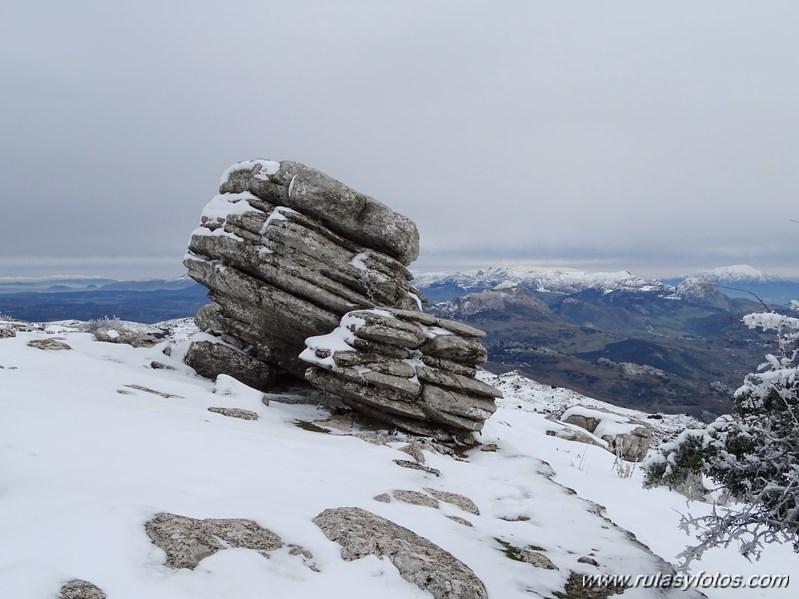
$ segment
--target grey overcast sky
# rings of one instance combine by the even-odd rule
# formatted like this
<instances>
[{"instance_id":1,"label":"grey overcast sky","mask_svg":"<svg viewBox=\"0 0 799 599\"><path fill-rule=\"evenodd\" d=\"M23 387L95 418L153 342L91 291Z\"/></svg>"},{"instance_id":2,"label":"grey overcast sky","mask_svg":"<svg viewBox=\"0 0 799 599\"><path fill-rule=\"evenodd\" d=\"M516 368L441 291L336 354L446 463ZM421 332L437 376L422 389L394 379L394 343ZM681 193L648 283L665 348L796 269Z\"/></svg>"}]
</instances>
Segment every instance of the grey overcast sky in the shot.
<instances>
[{"instance_id":1,"label":"grey overcast sky","mask_svg":"<svg viewBox=\"0 0 799 599\"><path fill-rule=\"evenodd\" d=\"M434 270L519 262L597 270L629 270L641 276L661 276L744 262L768 272L799 275L799 215L799 3L794 0L545 1L395 0L112 1L5 0L0 8L0 170L3 227L0 237L0 275L97 274L131 277L180 275L187 240L223 171L235 161L252 158L293 159L318 168L416 220L421 233L422 254L413 269Z\"/></svg>"}]
</instances>

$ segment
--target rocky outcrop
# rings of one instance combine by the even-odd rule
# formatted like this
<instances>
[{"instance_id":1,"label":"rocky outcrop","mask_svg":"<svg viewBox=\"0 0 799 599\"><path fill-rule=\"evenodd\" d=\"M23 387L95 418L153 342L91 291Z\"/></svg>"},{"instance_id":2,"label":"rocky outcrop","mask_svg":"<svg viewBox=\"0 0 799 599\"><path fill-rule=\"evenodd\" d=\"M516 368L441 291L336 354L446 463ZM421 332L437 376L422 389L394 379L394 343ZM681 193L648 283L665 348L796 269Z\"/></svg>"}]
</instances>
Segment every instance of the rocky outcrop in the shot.
<instances>
[{"instance_id":1,"label":"rocky outcrop","mask_svg":"<svg viewBox=\"0 0 799 599\"><path fill-rule=\"evenodd\" d=\"M577 406L567 409L559 419L563 422L577 426L588 431L608 444L607 450L627 461L640 462L645 458L650 446L652 430L650 425L641 421L609 412L599 408L589 408L582 406Z\"/></svg>"},{"instance_id":2,"label":"rocky outcrop","mask_svg":"<svg viewBox=\"0 0 799 599\"><path fill-rule=\"evenodd\" d=\"M405 430L445 440L464 438L482 429L484 422L495 410L494 399L502 395L496 389L475 379L476 365L486 360L486 351L478 340L485 333L461 323L440 319L425 313L392 309L350 311L343 317L339 326L330 334L309 338L306 342L307 348L299 357L312 365L305 377L314 385L341 397L345 403L360 411L373 414Z\"/></svg>"},{"instance_id":3,"label":"rocky outcrop","mask_svg":"<svg viewBox=\"0 0 799 599\"><path fill-rule=\"evenodd\" d=\"M7 338L11 338L16 337L16 332L14 328L10 326L0 325L0 339Z\"/></svg>"},{"instance_id":4,"label":"rocky outcrop","mask_svg":"<svg viewBox=\"0 0 799 599\"><path fill-rule=\"evenodd\" d=\"M471 569L451 554L420 535L391 521L359 508L348 507L324 510L313 521L329 539L341 545L341 557L348 562L368 555L387 556L396 567L401 577L428 592L437 599L483 599L488 596L484 585Z\"/></svg>"},{"instance_id":5,"label":"rocky outcrop","mask_svg":"<svg viewBox=\"0 0 799 599\"><path fill-rule=\"evenodd\" d=\"M484 333L466 325L422 313L422 299L409 283L412 277L406 266L419 255L419 236L414 222L325 174L298 163L256 160L239 163L224 173L219 193L203 210L200 226L193 232L184 262L191 277L207 287L212 303L201 308L194 319L202 332L193 339L184 360L200 374L210 378L227 374L256 389L269 390L279 372L285 372L341 397L350 407L409 431L450 441L482 429L483 422L495 409L493 400L502 394L475 379L476 365L486 361L486 351L478 340ZM339 340L335 330L360 322ZM322 345L325 338L337 341L332 347Z\"/></svg>"},{"instance_id":6,"label":"rocky outcrop","mask_svg":"<svg viewBox=\"0 0 799 599\"><path fill-rule=\"evenodd\" d=\"M298 163L258 160L239 163L224 173L219 194L203 209L200 226L193 232L184 262L192 278L209 288L211 304L201 309L195 320L201 331L212 333L191 346L185 361L209 379L223 372L264 390L271 385L276 371L285 371L302 379L307 365L298 358L306 338L332 331L345 313L354 309L382 306L420 310L420 300L408 283L412 277L406 266L419 255L419 237L414 223L381 203L320 172Z\"/></svg>"}]
</instances>

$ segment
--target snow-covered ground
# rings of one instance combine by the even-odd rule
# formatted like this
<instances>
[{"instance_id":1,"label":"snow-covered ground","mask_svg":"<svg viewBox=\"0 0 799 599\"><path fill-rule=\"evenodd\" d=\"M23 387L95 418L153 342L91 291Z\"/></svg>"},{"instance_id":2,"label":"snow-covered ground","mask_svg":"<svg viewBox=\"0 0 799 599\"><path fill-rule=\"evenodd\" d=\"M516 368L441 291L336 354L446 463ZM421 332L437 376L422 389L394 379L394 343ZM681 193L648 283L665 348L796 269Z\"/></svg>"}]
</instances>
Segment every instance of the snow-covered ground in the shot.
<instances>
[{"instance_id":1,"label":"snow-covered ground","mask_svg":"<svg viewBox=\"0 0 799 599\"><path fill-rule=\"evenodd\" d=\"M677 528L680 512L706 513L709 507L663 489L643 490L639 469L630 478L618 475L614 456L599 447L575 443L545 434L560 426L545 417L575 404L607 406L570 392L544 386L515 375L482 377L506 392L495 415L487 423L479 441L498 446L495 452L472 449L461 459L425 450L425 466L440 470L441 476L397 466L393 460L408 460L405 436L390 437L386 445L369 442L350 432L318 433L297 426L298 421L319 421L329 414L319 406L283 403L274 394L268 406L250 389L197 377L180 360L191 327L186 321L169 325L176 338L147 349L99 342L72 323L50 325L0 340L0 597L19 599L55 597L62 583L75 577L93 582L111 598L374 598L424 597L429 595L401 577L390 561L372 556L343 562L339 545L327 539L311 519L328 507L359 506L417 532L462 560L483 581L491 598L549 597L564 588L569 572L637 575L657 571L658 561L597 514L592 501L605 507L605 515L669 562L692 540ZM286 549L273 551L268 559L248 549L226 549L204 559L195 570L171 570L164 565L165 553L150 542L143 525L159 511L199 518L248 518L311 552L318 573ZM793 574L798 558L787 546L770 546L760 562L749 563L732 548L710 551L691 571L715 574ZM372 498L396 489L423 491L426 487L471 497L481 511L476 516L443 501L438 509L393 500L386 504ZM558 569L547 570L509 559L498 539L515 546L539 546ZM709 597L789 597L789 589L700 589ZM256 412L261 418L250 422L207 411L211 406L239 408ZM692 422L671 418L651 421L664 437ZM73 350L43 350L28 346L30 340L59 339ZM627 590L628 597L659 597L654 589ZM445 516L463 517L474 525L470 528ZM587 555L598 561L599 567L578 560ZM615 410L641 419L640 412ZM152 368L153 361L175 369Z\"/></svg>"}]
</instances>

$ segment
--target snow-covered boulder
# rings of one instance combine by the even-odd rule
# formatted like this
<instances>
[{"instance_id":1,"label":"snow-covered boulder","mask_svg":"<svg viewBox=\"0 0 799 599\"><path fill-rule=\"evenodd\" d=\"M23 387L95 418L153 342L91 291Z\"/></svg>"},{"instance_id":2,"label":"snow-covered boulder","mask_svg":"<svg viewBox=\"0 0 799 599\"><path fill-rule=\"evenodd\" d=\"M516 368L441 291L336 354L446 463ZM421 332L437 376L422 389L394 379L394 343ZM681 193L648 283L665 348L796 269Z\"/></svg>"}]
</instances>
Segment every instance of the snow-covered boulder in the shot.
<instances>
[{"instance_id":1,"label":"snow-covered boulder","mask_svg":"<svg viewBox=\"0 0 799 599\"><path fill-rule=\"evenodd\" d=\"M419 255L419 237L415 224L406 217L318 171L295 162L255 160L238 163L224 173L219 192L203 210L200 224L193 232L184 261L190 277L207 287L212 304L203 308L196 317L198 327L223 342L223 348L206 336L193 345L185 360L201 375L214 378L221 373L231 374L250 385L269 388L277 371L284 371L302 379L307 365L298 358L307 337L328 333L337 326L342 315L354 309L386 306L419 311L421 301L409 283L412 277L406 266Z\"/></svg>"},{"instance_id":2,"label":"snow-covered boulder","mask_svg":"<svg viewBox=\"0 0 799 599\"><path fill-rule=\"evenodd\" d=\"M484 333L467 325L418 312L393 309L373 309L348 312L334 331L326 335L309 338L300 358L311 365L305 376L314 385L339 396L350 406L410 432L431 436L445 440L469 437L472 432L481 430L485 421L496 409L494 399L503 395L497 389L476 379L476 365L485 361L488 354L478 340Z\"/></svg>"},{"instance_id":3,"label":"snow-covered boulder","mask_svg":"<svg viewBox=\"0 0 799 599\"><path fill-rule=\"evenodd\" d=\"M0 325L0 339L7 338L11 338L16 336L16 332L14 328L10 326Z\"/></svg>"},{"instance_id":4,"label":"snow-covered boulder","mask_svg":"<svg viewBox=\"0 0 799 599\"><path fill-rule=\"evenodd\" d=\"M645 458L649 448L651 439L651 426L647 423L625 416L619 415L600 408L590 408L582 406L574 406L565 411L560 418L562 422L583 428L607 443L607 450L628 461L640 462Z\"/></svg>"}]
</instances>

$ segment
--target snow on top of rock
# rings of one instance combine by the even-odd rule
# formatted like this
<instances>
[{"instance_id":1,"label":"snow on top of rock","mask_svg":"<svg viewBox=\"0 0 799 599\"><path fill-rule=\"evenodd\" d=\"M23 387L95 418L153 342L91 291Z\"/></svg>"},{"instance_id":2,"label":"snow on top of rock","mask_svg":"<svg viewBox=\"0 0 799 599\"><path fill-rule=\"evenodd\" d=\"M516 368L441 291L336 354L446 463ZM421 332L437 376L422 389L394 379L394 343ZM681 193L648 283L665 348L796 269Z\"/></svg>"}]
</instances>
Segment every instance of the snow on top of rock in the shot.
<instances>
[{"instance_id":1,"label":"snow on top of rock","mask_svg":"<svg viewBox=\"0 0 799 599\"><path fill-rule=\"evenodd\" d=\"M252 194L245 192L244 193L228 194L219 194L213 197L206 205L201 214L201 221L221 222L227 219L231 214L240 215L250 212L257 212L258 210L251 206L247 200L256 199Z\"/></svg>"},{"instance_id":2,"label":"snow on top of rock","mask_svg":"<svg viewBox=\"0 0 799 599\"><path fill-rule=\"evenodd\" d=\"M263 399L263 392L249 386L226 374L221 374L217 376L212 392L225 397L231 400L235 400L247 402L250 405L256 404Z\"/></svg>"},{"instance_id":3,"label":"snow on top of rock","mask_svg":"<svg viewBox=\"0 0 799 599\"><path fill-rule=\"evenodd\" d=\"M224 228L220 227L212 230L205 227L197 227L192 233L192 235L202 236L206 236L227 237L239 242L243 241L243 238L233 233L224 230Z\"/></svg>"},{"instance_id":4,"label":"snow on top of rock","mask_svg":"<svg viewBox=\"0 0 799 599\"><path fill-rule=\"evenodd\" d=\"M612 436L629 434L639 426L629 422L628 418L614 413L610 413L581 406L573 406L565 411L560 417L560 420L565 420L573 415L577 415L601 421L593 432L594 435L600 438L607 436Z\"/></svg>"},{"instance_id":5,"label":"snow on top of rock","mask_svg":"<svg viewBox=\"0 0 799 599\"><path fill-rule=\"evenodd\" d=\"M364 250L353 257L350 263L353 266L358 270L365 272L368 270L365 260L369 258L371 254L370 250Z\"/></svg>"},{"instance_id":6,"label":"snow on top of rock","mask_svg":"<svg viewBox=\"0 0 799 599\"><path fill-rule=\"evenodd\" d=\"M305 340L306 348L300 353L299 358L304 361L327 369L335 367L334 354L338 352L344 352L353 351L353 345L356 337L347 325L358 327L364 325L364 321L348 314L341 320L341 325L328 334L310 337Z\"/></svg>"},{"instance_id":7,"label":"snow on top of rock","mask_svg":"<svg viewBox=\"0 0 799 599\"><path fill-rule=\"evenodd\" d=\"M226 169L222 175L220 181L220 186L228 182L231 174L235 172L246 170L250 170L257 166L261 166L259 173L254 176L259 179L268 180L269 175L275 175L280 169L280 162L262 159L256 159L254 160L247 160L239 162Z\"/></svg>"}]
</instances>

